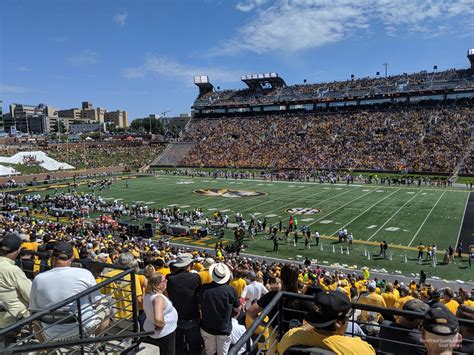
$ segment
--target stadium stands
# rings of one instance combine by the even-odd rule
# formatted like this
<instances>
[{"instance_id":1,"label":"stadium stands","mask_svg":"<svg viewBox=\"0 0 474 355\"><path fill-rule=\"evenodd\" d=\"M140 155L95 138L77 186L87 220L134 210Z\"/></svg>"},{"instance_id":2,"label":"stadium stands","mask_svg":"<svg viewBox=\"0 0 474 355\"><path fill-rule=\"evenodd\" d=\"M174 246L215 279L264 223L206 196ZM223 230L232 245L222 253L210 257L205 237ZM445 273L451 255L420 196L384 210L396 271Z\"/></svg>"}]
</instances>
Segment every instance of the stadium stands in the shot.
<instances>
[{"instance_id":1,"label":"stadium stands","mask_svg":"<svg viewBox=\"0 0 474 355\"><path fill-rule=\"evenodd\" d=\"M272 104L276 102L284 102L302 100L327 99L333 99L355 97L372 97L380 94L403 93L418 92L424 90L444 90L456 88L474 88L474 80L470 70L452 70L429 73L425 71L412 74L402 74L388 77L362 78L344 81L337 81L312 84L287 86L255 92L249 89L235 90L227 90L208 93L196 99L194 106L196 108L206 107L233 106L244 104Z\"/></svg>"},{"instance_id":2,"label":"stadium stands","mask_svg":"<svg viewBox=\"0 0 474 355\"><path fill-rule=\"evenodd\" d=\"M428 107L415 107L342 110L342 112L331 112L296 114L276 114L252 117L225 117L218 119L194 119L184 136L185 141L197 141L196 146L180 163L187 166L246 167L284 168L359 169L400 171L451 172L461 162L470 148L471 127L474 122L473 103L469 101L455 105Z\"/></svg>"},{"instance_id":3,"label":"stadium stands","mask_svg":"<svg viewBox=\"0 0 474 355\"><path fill-rule=\"evenodd\" d=\"M47 152L53 157L60 157L64 161L78 169L85 168L111 167L114 166L126 166L130 168L138 168L148 164L165 148L162 146L138 145L123 144L119 145L100 144L84 146L80 144L74 147L70 147L58 145L50 148Z\"/></svg>"}]
</instances>

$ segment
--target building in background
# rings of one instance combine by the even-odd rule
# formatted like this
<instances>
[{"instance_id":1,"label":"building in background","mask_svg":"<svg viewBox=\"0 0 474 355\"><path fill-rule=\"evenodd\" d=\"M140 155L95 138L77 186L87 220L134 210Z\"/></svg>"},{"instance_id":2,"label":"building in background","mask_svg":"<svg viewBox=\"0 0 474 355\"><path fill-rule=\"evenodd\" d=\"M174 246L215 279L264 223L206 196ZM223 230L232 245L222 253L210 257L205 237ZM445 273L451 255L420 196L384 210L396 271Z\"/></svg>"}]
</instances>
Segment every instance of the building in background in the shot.
<instances>
[{"instance_id":1,"label":"building in background","mask_svg":"<svg viewBox=\"0 0 474 355\"><path fill-rule=\"evenodd\" d=\"M58 111L58 116L64 118L72 118L85 120L92 123L110 123L114 124L116 128L124 128L128 127L128 113L125 111L120 111L120 110L108 112L106 109L99 107L95 108L91 102L85 101L82 104L81 109L77 108L66 109Z\"/></svg>"},{"instance_id":2,"label":"building in background","mask_svg":"<svg viewBox=\"0 0 474 355\"><path fill-rule=\"evenodd\" d=\"M81 110L75 109L65 110L59 111L49 106L42 104L37 105L15 104L11 104L9 113L4 115L4 122L5 132L15 135L18 133L35 134L68 133L71 125L78 125L98 124L101 122L82 117ZM62 117L58 114L61 112L66 116ZM91 130L97 130L96 126Z\"/></svg>"},{"instance_id":3,"label":"building in background","mask_svg":"<svg viewBox=\"0 0 474 355\"><path fill-rule=\"evenodd\" d=\"M11 104L9 107L10 113L4 115L4 128L6 132L14 134L18 132L26 133L41 134L45 133L45 126L44 117L52 116L56 116L56 111L54 108L41 104L37 105L17 104Z\"/></svg>"},{"instance_id":4,"label":"building in background","mask_svg":"<svg viewBox=\"0 0 474 355\"><path fill-rule=\"evenodd\" d=\"M20 104L16 103L9 106L10 112L3 116L3 125L6 132L16 136L17 133L38 134L47 134L55 132L62 133L68 132L71 126L75 126L73 129L78 133L97 131L105 131L105 124L112 124L117 128L128 128L128 112L119 110L109 112L105 109L100 107L94 108L91 102L84 101L82 105L81 109L77 108L58 110L52 107L42 104L36 105ZM0 119L2 118L0 105Z\"/></svg>"},{"instance_id":5,"label":"building in background","mask_svg":"<svg viewBox=\"0 0 474 355\"><path fill-rule=\"evenodd\" d=\"M68 133L74 135L83 133L96 132L106 132L106 123L104 122L90 122L86 123L74 123L69 125Z\"/></svg>"},{"instance_id":6,"label":"building in background","mask_svg":"<svg viewBox=\"0 0 474 355\"><path fill-rule=\"evenodd\" d=\"M110 123L114 124L116 128L124 128L128 127L128 113L125 111L116 110L118 111L105 112L105 123L110 124Z\"/></svg>"},{"instance_id":7,"label":"building in background","mask_svg":"<svg viewBox=\"0 0 474 355\"><path fill-rule=\"evenodd\" d=\"M179 115L181 116L175 117L158 117L161 122L163 126L166 135L168 132L173 133L178 133L184 129L186 125L190 120L190 118L189 114L183 113Z\"/></svg>"}]
</instances>

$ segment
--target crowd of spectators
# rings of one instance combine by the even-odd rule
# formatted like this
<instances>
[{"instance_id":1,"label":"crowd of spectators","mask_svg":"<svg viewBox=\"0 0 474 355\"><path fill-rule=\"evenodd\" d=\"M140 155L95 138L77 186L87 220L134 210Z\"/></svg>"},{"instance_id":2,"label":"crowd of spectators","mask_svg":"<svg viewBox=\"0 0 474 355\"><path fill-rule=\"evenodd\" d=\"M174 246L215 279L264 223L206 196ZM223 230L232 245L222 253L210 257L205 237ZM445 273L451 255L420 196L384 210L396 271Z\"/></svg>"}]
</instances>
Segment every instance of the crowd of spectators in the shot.
<instances>
[{"instance_id":1,"label":"crowd of spectators","mask_svg":"<svg viewBox=\"0 0 474 355\"><path fill-rule=\"evenodd\" d=\"M203 348L206 354L226 354L229 347L236 343L245 330L280 290L316 296L313 302L292 302L289 308L307 312L307 316L295 311L290 325L284 325L286 333L275 350L282 354L292 345L308 345L322 347L341 354L375 354L374 348L385 348L401 355L403 347L426 344L427 349L434 344L422 342L433 332L432 312L451 326L442 336L457 336L451 348L461 346L463 353L472 353L472 329L459 327L455 316L474 320L474 300L471 292L461 289L455 292L449 288L437 289L426 283L390 283L372 278L367 270L361 275L332 272L315 265L291 265L221 254L213 256L201 251L173 248L143 240L107 238L109 231L98 225L86 228L80 223L70 226L62 226L55 223L34 223L26 219L13 221L1 218L3 239L0 243L1 253L0 262L5 265L0 272L1 288L0 299L10 312L1 312L0 329L14 323L18 314L27 316L30 308L44 309L52 299L58 302L70 295L79 280L89 288L104 278L102 269L79 269L72 263L76 257L85 260L101 260L120 265L136 263L145 272L137 274L136 293L144 329L154 333L144 341L158 346L163 354L201 354ZM371 312L357 311L354 322L350 321L351 302L426 313L422 334L418 332L422 325L421 321ZM24 274L13 266L19 257L23 262L35 252L47 252L52 251L41 261L41 265ZM97 314L86 328L90 333L107 323L102 310L94 310ZM389 341L402 339L400 334L407 334L403 344L392 345ZM376 336L380 333L380 341L364 341L367 335ZM57 291L54 283L61 279L62 292ZM465 338L463 343L459 334Z\"/></svg>"},{"instance_id":2,"label":"crowd of spectators","mask_svg":"<svg viewBox=\"0 0 474 355\"><path fill-rule=\"evenodd\" d=\"M245 118L241 117L212 119L194 119L184 135L184 140L197 142L194 148L181 160L181 164L191 166L285 168L310 169L365 169L402 171L453 172L454 168L463 161L470 147L471 127L474 123L474 117L471 104L465 106L377 111L352 111L341 113L314 113L302 115L284 114Z\"/></svg>"},{"instance_id":3,"label":"crowd of spectators","mask_svg":"<svg viewBox=\"0 0 474 355\"><path fill-rule=\"evenodd\" d=\"M474 79L472 73L468 70L458 70L452 69L447 71L433 72L423 71L411 74L406 73L385 77L381 76L357 78L341 81L299 84L255 91L248 89L213 91L198 97L195 102L194 106L230 106L244 104L271 104L281 101L320 99L351 97L358 97L362 96L369 97L380 94L417 91L429 89L439 89L469 87L474 87Z\"/></svg>"},{"instance_id":4,"label":"crowd of spectators","mask_svg":"<svg viewBox=\"0 0 474 355\"><path fill-rule=\"evenodd\" d=\"M449 288L437 289L422 279L405 283L396 280L392 283L372 277L368 269L355 273L327 270L314 264L308 258L303 264L288 264L264 259L243 257L216 246L215 254L193 249L172 247L164 239L157 242L129 235L126 228L101 218L93 222L78 217L67 224L45 220L32 213L4 212L0 217L0 301L5 310L0 310L0 330L16 322L18 318L27 317L31 309L41 310L121 272L93 267L93 260L136 268L136 298L143 329L154 333L143 341L159 346L161 353L166 354L223 354L235 343L280 290L315 296L312 302L289 302L290 322L282 324L286 333L275 348L268 346L267 352L283 354L290 346L299 344L321 347L342 354L372 354L377 349L397 349L395 353L402 354L408 343L419 346L416 351L434 353L431 347L439 346L438 336L463 353L473 353L473 328L459 326L457 317L474 320L474 291L465 289L453 290ZM163 220L169 218L204 218L196 211L189 213L173 209L148 210L143 206L123 206L117 201L106 202L90 195L71 192L47 197L2 195L3 201L25 204L35 209L48 208L80 208L84 205L116 214L130 213L141 219L147 216ZM98 334L107 326L109 317L132 318L131 309L127 305L115 315L103 308L93 308L92 303L86 306L90 321L84 325L86 334ZM374 306L425 313L424 321L403 317L394 317L384 312L357 311L352 322L351 302ZM272 322L266 331L261 327L255 331L271 338L270 330L277 325ZM69 340L76 328L69 326L60 330ZM60 335L54 327L40 342ZM407 334L402 344L392 344L389 340L401 340L401 334ZM107 180L97 183L107 189ZM16 336L12 334L8 341L13 342ZM15 263L23 267L23 271L15 267ZM78 258L82 266L73 263ZM57 291L58 281L62 287Z\"/></svg>"},{"instance_id":5,"label":"crowd of spectators","mask_svg":"<svg viewBox=\"0 0 474 355\"><path fill-rule=\"evenodd\" d=\"M5 156L9 157L19 152L43 150L48 156L61 162L67 163L73 166L77 169L88 169L106 167L125 166L129 168L134 169L150 164L159 154L165 148L160 145L143 145L123 143L124 144L104 144L100 143L94 144L86 143L88 144L71 144L57 145L41 148L27 144L4 145L0 146L0 156ZM23 160L23 164L28 165L36 165L40 164L30 157L26 155Z\"/></svg>"},{"instance_id":6,"label":"crowd of spectators","mask_svg":"<svg viewBox=\"0 0 474 355\"><path fill-rule=\"evenodd\" d=\"M128 145L130 144L116 145L99 144L92 146L83 146L79 145L73 149L66 146L57 145L48 149L47 153L53 158L71 165L78 169L86 169L103 167L124 166L134 169L150 164L163 149L163 146L137 145Z\"/></svg>"}]
</instances>

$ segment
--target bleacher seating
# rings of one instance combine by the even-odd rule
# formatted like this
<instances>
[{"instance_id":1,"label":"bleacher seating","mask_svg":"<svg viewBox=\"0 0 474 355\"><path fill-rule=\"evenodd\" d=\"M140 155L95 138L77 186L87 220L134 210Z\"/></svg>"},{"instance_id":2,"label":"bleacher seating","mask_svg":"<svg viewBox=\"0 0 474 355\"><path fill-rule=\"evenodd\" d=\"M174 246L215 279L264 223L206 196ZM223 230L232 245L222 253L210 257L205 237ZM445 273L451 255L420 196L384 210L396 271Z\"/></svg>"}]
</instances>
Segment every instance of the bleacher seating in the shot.
<instances>
[{"instance_id":1,"label":"bleacher seating","mask_svg":"<svg viewBox=\"0 0 474 355\"><path fill-rule=\"evenodd\" d=\"M261 168L336 169L353 169L398 171L451 172L465 158L470 147L471 127L474 123L473 102L468 100L461 103L430 106L374 108L364 108L329 112L298 114L273 114L251 117L230 117L194 119L183 137L184 141L197 142L180 164L188 166L243 167Z\"/></svg>"}]
</instances>

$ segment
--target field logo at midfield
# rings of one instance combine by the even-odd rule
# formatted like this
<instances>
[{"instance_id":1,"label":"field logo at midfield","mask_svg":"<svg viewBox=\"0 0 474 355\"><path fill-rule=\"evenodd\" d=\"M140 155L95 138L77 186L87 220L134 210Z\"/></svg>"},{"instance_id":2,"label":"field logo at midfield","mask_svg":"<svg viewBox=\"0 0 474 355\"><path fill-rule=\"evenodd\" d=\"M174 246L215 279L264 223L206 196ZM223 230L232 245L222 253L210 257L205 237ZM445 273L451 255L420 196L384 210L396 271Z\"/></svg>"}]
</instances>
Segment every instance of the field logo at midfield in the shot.
<instances>
[{"instance_id":1,"label":"field logo at midfield","mask_svg":"<svg viewBox=\"0 0 474 355\"><path fill-rule=\"evenodd\" d=\"M263 196L268 194L262 192L246 190L241 190L221 189L201 189L192 191L196 194L207 196L215 196L232 198L249 197Z\"/></svg>"},{"instance_id":2,"label":"field logo at midfield","mask_svg":"<svg viewBox=\"0 0 474 355\"><path fill-rule=\"evenodd\" d=\"M310 208L289 208L285 210L286 212L286 213L294 215L302 215L315 214L320 213L320 209Z\"/></svg>"}]
</instances>

